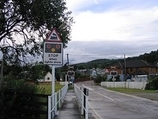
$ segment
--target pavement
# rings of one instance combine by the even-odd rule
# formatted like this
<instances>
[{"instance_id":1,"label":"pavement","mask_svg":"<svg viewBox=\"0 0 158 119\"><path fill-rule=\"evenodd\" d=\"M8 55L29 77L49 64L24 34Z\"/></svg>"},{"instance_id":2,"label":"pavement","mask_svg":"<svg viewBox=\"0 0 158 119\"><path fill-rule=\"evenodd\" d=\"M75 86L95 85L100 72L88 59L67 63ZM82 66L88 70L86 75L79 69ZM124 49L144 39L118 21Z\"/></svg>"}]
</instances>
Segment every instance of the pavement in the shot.
<instances>
[{"instance_id":1,"label":"pavement","mask_svg":"<svg viewBox=\"0 0 158 119\"><path fill-rule=\"evenodd\" d=\"M79 109L77 103L75 94L74 90L68 90L68 91L64 99L64 103L62 105L61 110L60 108L59 113L55 119L81 119L81 117Z\"/></svg>"}]
</instances>

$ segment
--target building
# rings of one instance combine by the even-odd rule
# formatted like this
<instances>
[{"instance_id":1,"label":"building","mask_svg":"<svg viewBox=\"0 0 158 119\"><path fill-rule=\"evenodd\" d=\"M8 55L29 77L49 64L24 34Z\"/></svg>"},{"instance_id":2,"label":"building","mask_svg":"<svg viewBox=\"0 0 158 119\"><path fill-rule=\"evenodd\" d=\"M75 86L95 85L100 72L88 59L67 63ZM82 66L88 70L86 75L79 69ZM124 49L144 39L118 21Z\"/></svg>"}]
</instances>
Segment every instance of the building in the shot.
<instances>
[{"instance_id":1,"label":"building","mask_svg":"<svg viewBox=\"0 0 158 119\"><path fill-rule=\"evenodd\" d=\"M143 60L127 60L124 62L119 62L114 64L110 67L108 68L110 72L111 71L113 70L117 71L121 78L121 80L128 80L126 79L137 80L138 78L140 79L141 77L141 79L146 77L147 79L147 76L152 75L157 75L158 73L158 66L156 64L152 64L147 62ZM114 68L111 68L112 67Z\"/></svg>"},{"instance_id":2,"label":"building","mask_svg":"<svg viewBox=\"0 0 158 119\"><path fill-rule=\"evenodd\" d=\"M44 76L44 79L36 79L40 82L51 82L52 80L52 74L50 72L46 72L48 73Z\"/></svg>"}]
</instances>

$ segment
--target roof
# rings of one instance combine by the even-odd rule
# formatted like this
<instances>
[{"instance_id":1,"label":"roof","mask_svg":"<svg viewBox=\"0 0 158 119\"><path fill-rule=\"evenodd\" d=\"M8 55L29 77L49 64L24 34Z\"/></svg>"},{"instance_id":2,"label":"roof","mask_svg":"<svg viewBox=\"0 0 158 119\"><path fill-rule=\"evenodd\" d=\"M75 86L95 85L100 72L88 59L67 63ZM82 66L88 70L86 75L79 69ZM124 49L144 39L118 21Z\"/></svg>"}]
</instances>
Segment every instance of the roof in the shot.
<instances>
[{"instance_id":1,"label":"roof","mask_svg":"<svg viewBox=\"0 0 158 119\"><path fill-rule=\"evenodd\" d=\"M138 75L147 75L148 73L142 70L137 70L131 74Z\"/></svg>"},{"instance_id":2,"label":"roof","mask_svg":"<svg viewBox=\"0 0 158 119\"><path fill-rule=\"evenodd\" d=\"M144 67L158 67L154 64L152 64L143 60L126 60L126 62L119 62L115 64L112 65L115 66L118 68L124 68L125 67L125 63L127 68L131 68Z\"/></svg>"}]
</instances>

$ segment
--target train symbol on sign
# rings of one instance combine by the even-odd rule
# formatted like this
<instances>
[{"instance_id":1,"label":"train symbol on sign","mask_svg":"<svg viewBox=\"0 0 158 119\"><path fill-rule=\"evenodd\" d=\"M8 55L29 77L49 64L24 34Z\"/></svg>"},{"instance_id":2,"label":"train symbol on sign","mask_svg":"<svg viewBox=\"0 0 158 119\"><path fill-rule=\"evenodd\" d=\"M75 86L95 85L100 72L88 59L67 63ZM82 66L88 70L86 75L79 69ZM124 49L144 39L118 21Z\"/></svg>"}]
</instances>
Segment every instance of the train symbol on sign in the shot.
<instances>
[{"instance_id":1,"label":"train symbol on sign","mask_svg":"<svg viewBox=\"0 0 158 119\"><path fill-rule=\"evenodd\" d=\"M57 35L54 33L52 33L50 37L50 40L56 40L57 39Z\"/></svg>"},{"instance_id":2,"label":"train symbol on sign","mask_svg":"<svg viewBox=\"0 0 158 119\"><path fill-rule=\"evenodd\" d=\"M50 33L47 39L46 40L46 41L53 42L58 41L56 42L61 42L61 40L58 33L55 28L50 32Z\"/></svg>"}]
</instances>

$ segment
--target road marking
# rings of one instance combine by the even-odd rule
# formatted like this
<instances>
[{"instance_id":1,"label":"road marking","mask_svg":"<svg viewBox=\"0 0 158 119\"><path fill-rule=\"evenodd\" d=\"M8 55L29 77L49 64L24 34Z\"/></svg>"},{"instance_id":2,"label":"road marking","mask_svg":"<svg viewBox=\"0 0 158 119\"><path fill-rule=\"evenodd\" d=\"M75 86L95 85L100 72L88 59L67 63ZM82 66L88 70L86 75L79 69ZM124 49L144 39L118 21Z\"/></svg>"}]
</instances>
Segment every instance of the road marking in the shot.
<instances>
[{"instance_id":1,"label":"road marking","mask_svg":"<svg viewBox=\"0 0 158 119\"><path fill-rule=\"evenodd\" d=\"M115 100L109 97L98 92L94 91L96 93L112 101L116 101Z\"/></svg>"},{"instance_id":2,"label":"road marking","mask_svg":"<svg viewBox=\"0 0 158 119\"><path fill-rule=\"evenodd\" d=\"M94 113L95 114L92 113L93 116L95 116L95 119L103 119L95 110L89 103L89 106L92 110Z\"/></svg>"},{"instance_id":3,"label":"road marking","mask_svg":"<svg viewBox=\"0 0 158 119\"><path fill-rule=\"evenodd\" d=\"M82 86L92 91L95 89L89 88L91 87L85 86L83 83Z\"/></svg>"},{"instance_id":4,"label":"road marking","mask_svg":"<svg viewBox=\"0 0 158 119\"><path fill-rule=\"evenodd\" d=\"M115 100L109 97L98 92L94 91L95 90L91 88L87 86L86 86L83 84L81 85L88 89L106 98L107 98L112 101L116 101Z\"/></svg>"}]
</instances>

